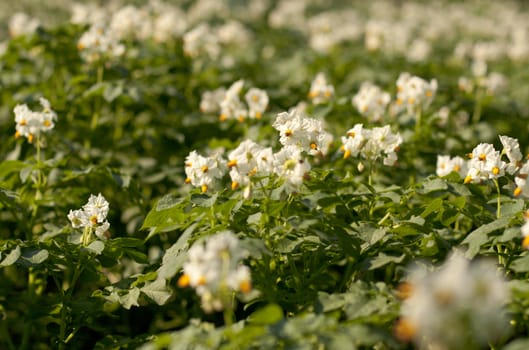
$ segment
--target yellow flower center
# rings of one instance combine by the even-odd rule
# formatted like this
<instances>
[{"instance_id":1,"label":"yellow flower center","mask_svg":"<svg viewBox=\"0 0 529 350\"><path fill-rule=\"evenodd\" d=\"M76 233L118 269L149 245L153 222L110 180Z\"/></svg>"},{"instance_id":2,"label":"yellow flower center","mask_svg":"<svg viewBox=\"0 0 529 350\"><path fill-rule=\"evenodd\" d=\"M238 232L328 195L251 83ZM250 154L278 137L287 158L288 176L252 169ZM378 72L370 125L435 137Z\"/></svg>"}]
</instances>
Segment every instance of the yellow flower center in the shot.
<instances>
[{"instance_id":1,"label":"yellow flower center","mask_svg":"<svg viewBox=\"0 0 529 350\"><path fill-rule=\"evenodd\" d=\"M190 284L190 278L187 274L183 274L178 280L177 283L178 287L183 288L188 287Z\"/></svg>"},{"instance_id":2,"label":"yellow flower center","mask_svg":"<svg viewBox=\"0 0 529 350\"><path fill-rule=\"evenodd\" d=\"M250 292L252 288L251 283L250 281L244 280L246 281L243 281L239 284L239 288L241 292L245 294Z\"/></svg>"}]
</instances>

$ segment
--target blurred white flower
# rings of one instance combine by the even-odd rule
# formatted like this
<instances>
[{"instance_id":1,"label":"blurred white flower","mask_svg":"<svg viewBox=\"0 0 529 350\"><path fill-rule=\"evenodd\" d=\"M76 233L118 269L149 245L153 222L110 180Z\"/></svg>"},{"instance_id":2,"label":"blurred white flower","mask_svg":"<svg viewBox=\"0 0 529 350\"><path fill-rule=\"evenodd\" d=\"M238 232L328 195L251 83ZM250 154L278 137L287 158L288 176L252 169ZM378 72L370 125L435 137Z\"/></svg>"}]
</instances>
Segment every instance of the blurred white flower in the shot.
<instances>
[{"instance_id":1,"label":"blurred white flower","mask_svg":"<svg viewBox=\"0 0 529 350\"><path fill-rule=\"evenodd\" d=\"M405 108L409 114L417 113L417 110L422 110L430 105L437 91L437 81L434 79L429 82L419 77L410 75L409 73L401 73L396 82L397 88L397 96L396 105L403 109Z\"/></svg>"},{"instance_id":2,"label":"blurred white flower","mask_svg":"<svg viewBox=\"0 0 529 350\"><path fill-rule=\"evenodd\" d=\"M461 253L455 253L435 272L428 271L424 268L415 268L409 275L407 280L401 289L404 299L401 309L402 317L396 326L396 335L403 340L414 340L419 348L456 349L477 348L497 339L507 331L504 306L508 300L508 290L506 282L499 276L496 265L492 261L483 260L472 262L463 257Z\"/></svg>"},{"instance_id":3,"label":"blurred white flower","mask_svg":"<svg viewBox=\"0 0 529 350\"><path fill-rule=\"evenodd\" d=\"M16 129L15 137L26 137L31 144L34 140L34 139L39 137L42 132L47 132L54 128L55 122L57 119L57 115L51 108L49 101L42 97L38 100L43 108L42 112L35 112L30 110L27 105L24 104L15 106L14 111L15 115Z\"/></svg>"},{"instance_id":4,"label":"blurred white flower","mask_svg":"<svg viewBox=\"0 0 529 350\"><path fill-rule=\"evenodd\" d=\"M40 21L36 18L31 17L25 13L21 12L18 12L11 16L8 25L9 35L13 38L20 36L34 33L40 25Z\"/></svg>"},{"instance_id":5,"label":"blurred white flower","mask_svg":"<svg viewBox=\"0 0 529 350\"><path fill-rule=\"evenodd\" d=\"M450 156L442 155L437 155L437 161L436 174L441 177L445 176L451 173L451 172L455 172L459 174L462 178L466 176L468 170L467 167L467 161L461 157L457 156L452 158Z\"/></svg>"},{"instance_id":6,"label":"blurred white flower","mask_svg":"<svg viewBox=\"0 0 529 350\"><path fill-rule=\"evenodd\" d=\"M192 287L201 298L203 310L207 312L218 311L233 307L232 292L248 293L252 290L250 270L247 266L240 264L241 260L247 257L248 253L240 247L238 238L230 231L223 231L196 243L188 250L188 260L183 266L183 274L178 281L178 287Z\"/></svg>"},{"instance_id":7,"label":"blurred white flower","mask_svg":"<svg viewBox=\"0 0 529 350\"><path fill-rule=\"evenodd\" d=\"M125 46L119 42L119 39L115 36L113 32L108 30L103 25L97 24L93 24L80 38L78 42L77 47L80 52L82 58L86 60L88 63L92 63L107 59L111 59L122 56L125 52Z\"/></svg>"},{"instance_id":8,"label":"blurred white flower","mask_svg":"<svg viewBox=\"0 0 529 350\"><path fill-rule=\"evenodd\" d=\"M314 104L322 104L328 102L334 95L334 87L330 84L328 84L326 78L324 74L319 72L311 84L310 90L308 95Z\"/></svg>"},{"instance_id":9,"label":"blurred white flower","mask_svg":"<svg viewBox=\"0 0 529 350\"><path fill-rule=\"evenodd\" d=\"M369 82L364 82L355 96L353 97L352 102L358 111L364 116L375 122L381 120L391 99L390 94L381 90L379 87Z\"/></svg>"}]
</instances>

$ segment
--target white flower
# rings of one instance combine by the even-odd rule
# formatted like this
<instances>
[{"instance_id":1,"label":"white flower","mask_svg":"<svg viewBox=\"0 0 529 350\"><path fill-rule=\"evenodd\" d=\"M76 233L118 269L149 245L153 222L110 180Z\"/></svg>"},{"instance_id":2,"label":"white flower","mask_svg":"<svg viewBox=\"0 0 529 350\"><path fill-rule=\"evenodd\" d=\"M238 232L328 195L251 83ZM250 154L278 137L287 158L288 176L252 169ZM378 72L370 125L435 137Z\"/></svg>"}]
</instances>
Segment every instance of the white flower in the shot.
<instances>
[{"instance_id":1,"label":"white flower","mask_svg":"<svg viewBox=\"0 0 529 350\"><path fill-rule=\"evenodd\" d=\"M123 39L128 37L132 37L137 34L137 30L139 25L143 24L149 21L148 14L147 12L132 5L128 5L121 8L114 12L110 21L109 27L109 31L117 38Z\"/></svg>"},{"instance_id":2,"label":"white flower","mask_svg":"<svg viewBox=\"0 0 529 350\"><path fill-rule=\"evenodd\" d=\"M213 59L217 58L220 53L220 45L217 36L213 34L209 25L202 23L184 34L183 38L184 42L184 52L188 55L194 58L204 54L210 58Z\"/></svg>"},{"instance_id":3,"label":"white flower","mask_svg":"<svg viewBox=\"0 0 529 350\"><path fill-rule=\"evenodd\" d=\"M396 104L402 108L406 108L409 114L415 113L417 109L423 109L429 106L433 100L437 90L437 81L434 79L429 82L419 77L410 75L409 73L401 73L396 83L397 87L397 97Z\"/></svg>"},{"instance_id":4,"label":"white flower","mask_svg":"<svg viewBox=\"0 0 529 350\"><path fill-rule=\"evenodd\" d=\"M218 88L212 91L207 91L203 93L200 104L200 108L201 112L206 113L217 113L220 109L220 105L223 100L227 90L223 87Z\"/></svg>"},{"instance_id":5,"label":"white flower","mask_svg":"<svg viewBox=\"0 0 529 350\"><path fill-rule=\"evenodd\" d=\"M369 82L363 82L357 94L353 97L352 102L355 107L362 115L367 117L374 121L378 121L382 118L391 99L389 93L383 91L377 86Z\"/></svg>"},{"instance_id":6,"label":"white flower","mask_svg":"<svg viewBox=\"0 0 529 350\"><path fill-rule=\"evenodd\" d=\"M466 183L479 183L485 180L498 178L504 175L507 166L505 162L502 161L499 151L495 151L493 144L481 143L473 149L472 153L469 155L470 159L468 163L468 171L464 181Z\"/></svg>"},{"instance_id":7,"label":"white flower","mask_svg":"<svg viewBox=\"0 0 529 350\"><path fill-rule=\"evenodd\" d=\"M55 122L57 119L57 115L51 108L49 101L41 97L40 102L43 108L43 112L36 112L32 111L24 104L15 106L14 111L15 115L16 129L15 137L26 137L31 144L34 139L39 137L42 132L47 132L54 128Z\"/></svg>"},{"instance_id":8,"label":"white flower","mask_svg":"<svg viewBox=\"0 0 529 350\"><path fill-rule=\"evenodd\" d=\"M251 282L250 269L246 266L240 264L241 260L247 257L248 253L240 248L239 239L230 231L223 231L196 243L188 250L188 260L183 266L183 274L178 281L179 287L193 287L201 298L203 309L207 312L222 310L227 307L232 307L232 291L247 293L251 290Z\"/></svg>"},{"instance_id":9,"label":"white flower","mask_svg":"<svg viewBox=\"0 0 529 350\"><path fill-rule=\"evenodd\" d=\"M351 156L357 157L362 149L367 140L370 136L370 130L364 129L362 124L356 124L352 129L348 130L346 136L342 136L341 140L343 144L342 149L344 152L344 160Z\"/></svg>"},{"instance_id":10,"label":"white flower","mask_svg":"<svg viewBox=\"0 0 529 350\"><path fill-rule=\"evenodd\" d=\"M107 18L108 14L107 10L102 7L96 5L92 3L87 4L73 3L71 9L72 14L70 20L72 23L79 24L90 24L103 23Z\"/></svg>"},{"instance_id":11,"label":"white flower","mask_svg":"<svg viewBox=\"0 0 529 350\"><path fill-rule=\"evenodd\" d=\"M292 145L284 147L274 155L274 171L278 176L284 180L285 190L286 192L290 193L298 191L311 168L311 167L307 160L302 157L300 148Z\"/></svg>"},{"instance_id":12,"label":"white flower","mask_svg":"<svg viewBox=\"0 0 529 350\"><path fill-rule=\"evenodd\" d=\"M476 345L484 345L502 335L506 330L506 321L504 311L504 306L508 299L508 291L506 282L498 276L497 268L493 262L483 260L472 263L463 257L459 252L451 256L437 271L431 272L423 268L415 268L410 275L407 284L407 297L404 301L401 310L402 317L396 329L398 337L416 340L417 346L422 347L425 343L434 348L453 349L462 349L471 344Z\"/></svg>"},{"instance_id":13,"label":"white flower","mask_svg":"<svg viewBox=\"0 0 529 350\"><path fill-rule=\"evenodd\" d=\"M40 25L40 21L36 18L33 18L22 12L16 12L10 19L8 24L8 28L10 36L14 38L20 36L34 33Z\"/></svg>"},{"instance_id":14,"label":"white flower","mask_svg":"<svg viewBox=\"0 0 529 350\"><path fill-rule=\"evenodd\" d=\"M215 184L215 181L219 180L224 176L225 170L225 161L218 155L207 157L199 155L196 151L192 151L186 158L185 163L185 170L187 178L186 178L185 182L201 188L202 192L205 192Z\"/></svg>"},{"instance_id":15,"label":"white flower","mask_svg":"<svg viewBox=\"0 0 529 350\"><path fill-rule=\"evenodd\" d=\"M319 72L311 84L309 93L309 97L314 104L320 104L328 102L334 95L334 88L332 85L328 84L324 74Z\"/></svg>"},{"instance_id":16,"label":"white flower","mask_svg":"<svg viewBox=\"0 0 529 350\"><path fill-rule=\"evenodd\" d=\"M376 161L380 156L385 156L383 163L389 166L394 166L398 158L396 153L400 148L402 138L399 133L393 133L388 125L381 127L376 127L372 129L365 129L362 124L356 124L353 128L348 131L346 136L341 138L343 144L341 148L344 153L344 160L351 156L355 157L359 156L370 161Z\"/></svg>"},{"instance_id":17,"label":"white flower","mask_svg":"<svg viewBox=\"0 0 529 350\"><path fill-rule=\"evenodd\" d=\"M90 195L88 201L82 208L77 210L71 210L67 216L71 223L73 228L84 228L82 242L85 246L89 244L91 240L91 235L95 234L99 239L106 240L106 233L109 229L110 225L106 219L109 209L109 204L101 194L96 195Z\"/></svg>"},{"instance_id":18,"label":"white flower","mask_svg":"<svg viewBox=\"0 0 529 350\"><path fill-rule=\"evenodd\" d=\"M229 153L228 158L228 162L227 164L230 169L230 176L232 180L232 189L234 189L248 185L251 177L257 174L258 170L258 165L257 158L261 149L259 145L249 139L241 143L236 149Z\"/></svg>"},{"instance_id":19,"label":"white flower","mask_svg":"<svg viewBox=\"0 0 529 350\"><path fill-rule=\"evenodd\" d=\"M522 152L521 154L519 143L517 139L501 135L503 136L499 136L501 142L503 146L502 154L504 154L508 157L509 161L506 170L511 176L521 165L521 161L523 157Z\"/></svg>"},{"instance_id":20,"label":"white flower","mask_svg":"<svg viewBox=\"0 0 529 350\"><path fill-rule=\"evenodd\" d=\"M221 114L219 120L224 121L230 119L237 119L242 122L247 117L248 113L244 105L240 99L239 95L242 89L245 81L241 79L235 82L227 89L221 102L220 103Z\"/></svg>"},{"instance_id":21,"label":"white flower","mask_svg":"<svg viewBox=\"0 0 529 350\"><path fill-rule=\"evenodd\" d=\"M527 198L529 198L529 181L528 183L527 179L529 176L529 162L525 162L522 166L517 174L514 179L516 186L515 190L514 191L514 196L518 197L518 196L522 195Z\"/></svg>"},{"instance_id":22,"label":"white flower","mask_svg":"<svg viewBox=\"0 0 529 350\"><path fill-rule=\"evenodd\" d=\"M249 108L249 114L250 118L260 119L267 107L269 102L269 98L267 93L263 90L256 88L250 88L245 95L245 99Z\"/></svg>"},{"instance_id":23,"label":"white flower","mask_svg":"<svg viewBox=\"0 0 529 350\"><path fill-rule=\"evenodd\" d=\"M80 52L82 57L89 63L93 63L98 61L122 56L125 51L125 46L119 42L118 38L110 31L100 24L93 24L87 32L83 33L78 42L77 47Z\"/></svg>"},{"instance_id":24,"label":"white flower","mask_svg":"<svg viewBox=\"0 0 529 350\"><path fill-rule=\"evenodd\" d=\"M332 136L324 130L322 122L318 120L308 117L298 112L295 108L289 112L283 112L277 115L276 119L272 125L277 130L280 132L280 143L284 146L296 146L302 151L306 152L312 155L326 154L329 145L332 140Z\"/></svg>"},{"instance_id":25,"label":"white flower","mask_svg":"<svg viewBox=\"0 0 529 350\"><path fill-rule=\"evenodd\" d=\"M452 172L457 172L462 178L466 175L468 170L467 167L467 162L461 157L457 156L452 158L449 156L445 156L437 155L437 163L436 174L441 177L448 175Z\"/></svg>"}]
</instances>

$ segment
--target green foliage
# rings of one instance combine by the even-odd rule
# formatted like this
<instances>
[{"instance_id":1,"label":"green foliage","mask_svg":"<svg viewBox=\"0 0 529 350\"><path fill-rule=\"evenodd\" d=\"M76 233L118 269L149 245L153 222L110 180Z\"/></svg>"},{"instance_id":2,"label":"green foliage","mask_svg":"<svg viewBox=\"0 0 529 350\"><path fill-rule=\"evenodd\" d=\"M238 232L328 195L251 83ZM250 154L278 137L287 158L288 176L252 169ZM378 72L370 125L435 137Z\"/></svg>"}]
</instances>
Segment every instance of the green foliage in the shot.
<instances>
[{"instance_id":1,"label":"green foliage","mask_svg":"<svg viewBox=\"0 0 529 350\"><path fill-rule=\"evenodd\" d=\"M523 152L527 150L527 61L512 62L506 58L491 63L491 68L505 74L513 84L498 96L466 94L457 89L458 77L470 75L468 61L458 62L452 55L452 39L435 43L428 61L411 62L401 53L366 50L360 37L338 42L323 53L311 47L311 36L301 28L270 28L271 14L278 1L271 1L261 19L239 18L253 37L243 45L223 44L220 58L185 53L182 33L166 41L132 38L122 40L127 52L118 59L87 63L76 46L87 25L63 23L9 40L0 61L0 246L0 348L11 349L336 349L403 349L415 346L401 342L394 334L402 303L397 292L412 264L439 265L456 249L470 259L489 258L498 262L498 273L508 278L511 294L505 305L511 326L509 335L498 341L498 347L513 350L529 347L529 255L522 245L521 228L527 208L525 197L514 197L515 177L508 174L494 182L466 183L456 171L442 177L435 175L437 155L465 156L480 142L497 143L498 134L519 138ZM205 191L186 183L185 162L190 152L227 154L248 138L277 152L281 147L277 131L271 125L277 115L301 102L306 102L306 114L322 122L335 139L326 155L306 156L312 167L297 190L288 192L288 180L275 175L254 175L248 188L231 189L226 177ZM251 269L251 291L229 295L233 303L227 312L205 312L195 291L180 280L192 246L226 229L234 233L247 253L243 263ZM366 120L350 102L364 81L371 80L395 95L395 81L403 71L439 80L439 89L432 105L420 112L422 117L386 113L381 121ZM227 88L238 79L267 91L271 102L261 119L218 121L218 114L200 112L201 94L222 87ZM339 138L359 122L370 128L388 124L404 137L395 167L357 157L343 159ZM37 107L40 96L49 100L58 117L54 128L31 141L23 137L15 138L14 107L20 104ZM108 231L82 242L85 232L72 226L67 214L82 207L89 195L101 193L109 203ZM313 104L307 96L312 79L321 70L335 86L335 97L323 104ZM220 11L207 23L214 25L236 17ZM451 116L442 124L438 110L448 106ZM462 126L457 118L466 113L478 115ZM307 7L307 14L323 11L316 0ZM367 16L367 5L358 3L356 10ZM336 0L331 4L339 11L348 4ZM191 10L193 1L183 1L182 11ZM231 0L234 9L247 6Z\"/></svg>"}]
</instances>

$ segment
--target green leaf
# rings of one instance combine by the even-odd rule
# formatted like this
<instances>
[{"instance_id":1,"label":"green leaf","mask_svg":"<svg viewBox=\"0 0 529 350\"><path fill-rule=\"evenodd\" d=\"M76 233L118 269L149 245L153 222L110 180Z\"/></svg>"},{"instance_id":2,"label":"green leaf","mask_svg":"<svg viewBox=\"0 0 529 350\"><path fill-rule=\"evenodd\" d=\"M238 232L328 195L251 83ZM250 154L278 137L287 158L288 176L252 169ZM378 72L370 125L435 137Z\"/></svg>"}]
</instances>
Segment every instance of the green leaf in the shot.
<instances>
[{"instance_id":1,"label":"green leaf","mask_svg":"<svg viewBox=\"0 0 529 350\"><path fill-rule=\"evenodd\" d=\"M105 244L100 240L95 240L86 247L87 250L97 255L100 255L103 251L105 247Z\"/></svg>"},{"instance_id":2,"label":"green leaf","mask_svg":"<svg viewBox=\"0 0 529 350\"><path fill-rule=\"evenodd\" d=\"M383 252L381 252L378 256L371 258L365 259L367 260L363 263L365 264L365 268L369 270L373 270L384 266L390 263L402 263L407 255L403 254L399 256L394 256L388 255Z\"/></svg>"},{"instance_id":3,"label":"green leaf","mask_svg":"<svg viewBox=\"0 0 529 350\"><path fill-rule=\"evenodd\" d=\"M248 318L248 323L256 325L270 325L278 322L283 319L284 316L282 308L276 304L269 304L251 314Z\"/></svg>"},{"instance_id":4,"label":"green leaf","mask_svg":"<svg viewBox=\"0 0 529 350\"><path fill-rule=\"evenodd\" d=\"M16 160L8 160L0 162L0 180L4 180L5 179L11 174L20 172L23 168L28 167L28 164L24 162Z\"/></svg>"},{"instance_id":5,"label":"green leaf","mask_svg":"<svg viewBox=\"0 0 529 350\"><path fill-rule=\"evenodd\" d=\"M501 217L512 217L516 216L522 212L524 208L525 201L521 199L518 199L513 201L507 202L506 203L502 202L501 207Z\"/></svg>"},{"instance_id":6,"label":"green leaf","mask_svg":"<svg viewBox=\"0 0 529 350\"><path fill-rule=\"evenodd\" d=\"M509 267L514 271L520 273L529 271L529 255L526 255L513 261Z\"/></svg>"},{"instance_id":7,"label":"green leaf","mask_svg":"<svg viewBox=\"0 0 529 350\"><path fill-rule=\"evenodd\" d=\"M524 338L522 339L517 339L511 342L501 349L506 350L525 350L529 349L529 338Z\"/></svg>"},{"instance_id":8,"label":"green leaf","mask_svg":"<svg viewBox=\"0 0 529 350\"><path fill-rule=\"evenodd\" d=\"M421 217L425 218L432 213L436 213L440 211L440 210L443 206L444 199L442 198L436 198L428 204L424 211L421 213Z\"/></svg>"},{"instance_id":9,"label":"green leaf","mask_svg":"<svg viewBox=\"0 0 529 350\"><path fill-rule=\"evenodd\" d=\"M503 217L480 227L468 234L468 236L463 240L462 244L468 244L469 247L465 255L469 258L472 258L478 254L480 250L481 246L488 242L489 240L488 234L500 229L505 228L510 223L511 217Z\"/></svg>"},{"instance_id":10,"label":"green leaf","mask_svg":"<svg viewBox=\"0 0 529 350\"><path fill-rule=\"evenodd\" d=\"M13 264L18 260L21 255L21 253L20 246L18 246L10 252L0 264L1 267L9 266Z\"/></svg>"},{"instance_id":11,"label":"green leaf","mask_svg":"<svg viewBox=\"0 0 529 350\"><path fill-rule=\"evenodd\" d=\"M346 302L346 300L343 294L329 294L325 292L320 291L317 298L316 302L316 306L315 310L319 313L323 312L327 312L343 308Z\"/></svg>"},{"instance_id":12,"label":"green leaf","mask_svg":"<svg viewBox=\"0 0 529 350\"><path fill-rule=\"evenodd\" d=\"M448 189L448 186L446 180L439 178L433 178L429 179L426 179L422 184L422 192L426 194L429 193L437 191L444 191Z\"/></svg>"},{"instance_id":13,"label":"green leaf","mask_svg":"<svg viewBox=\"0 0 529 350\"><path fill-rule=\"evenodd\" d=\"M186 229L182 235L179 238L175 244L174 244L167 250L162 259L162 264L158 270L158 274L159 278L169 279L176 275L182 267L185 262L187 258L187 250L189 247L189 240L192 234L197 226L199 222L197 221Z\"/></svg>"},{"instance_id":14,"label":"green leaf","mask_svg":"<svg viewBox=\"0 0 529 350\"><path fill-rule=\"evenodd\" d=\"M45 249L40 249L42 250L33 250L26 252L22 255L22 259L23 259L32 265L36 265L40 264L46 260L49 256L49 252Z\"/></svg>"},{"instance_id":15,"label":"green leaf","mask_svg":"<svg viewBox=\"0 0 529 350\"><path fill-rule=\"evenodd\" d=\"M123 84L120 82L116 84L108 84L104 90L103 92L103 96L106 101L110 103L120 96L123 92Z\"/></svg>"},{"instance_id":16,"label":"green leaf","mask_svg":"<svg viewBox=\"0 0 529 350\"><path fill-rule=\"evenodd\" d=\"M122 306L126 309L128 310L129 309L133 306L139 306L138 301L138 299L140 295L140 289L136 287L133 288L127 291L127 293L119 297L119 301Z\"/></svg>"},{"instance_id":17,"label":"green leaf","mask_svg":"<svg viewBox=\"0 0 529 350\"><path fill-rule=\"evenodd\" d=\"M145 284L140 290L155 302L159 305L164 305L172 295L171 291L167 288L165 279L158 279L154 281Z\"/></svg>"}]
</instances>

